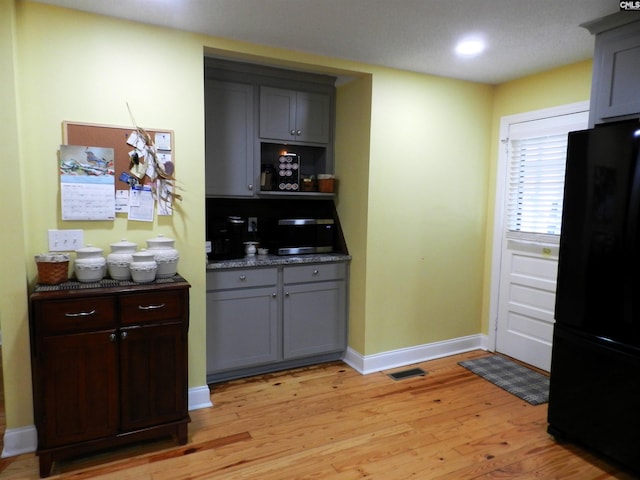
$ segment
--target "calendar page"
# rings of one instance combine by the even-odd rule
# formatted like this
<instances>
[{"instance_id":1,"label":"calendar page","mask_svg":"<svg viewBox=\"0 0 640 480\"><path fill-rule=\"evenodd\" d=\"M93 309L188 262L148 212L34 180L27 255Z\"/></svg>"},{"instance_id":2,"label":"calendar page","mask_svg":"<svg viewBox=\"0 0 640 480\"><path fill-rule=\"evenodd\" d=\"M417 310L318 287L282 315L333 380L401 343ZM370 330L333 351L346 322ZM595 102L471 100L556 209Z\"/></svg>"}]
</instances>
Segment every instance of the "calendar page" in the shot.
<instances>
[{"instance_id":1,"label":"calendar page","mask_svg":"<svg viewBox=\"0 0 640 480\"><path fill-rule=\"evenodd\" d=\"M114 149L110 148L68 145L61 145L60 152L59 166L61 187L61 200L62 220L115 220L115 186Z\"/></svg>"}]
</instances>

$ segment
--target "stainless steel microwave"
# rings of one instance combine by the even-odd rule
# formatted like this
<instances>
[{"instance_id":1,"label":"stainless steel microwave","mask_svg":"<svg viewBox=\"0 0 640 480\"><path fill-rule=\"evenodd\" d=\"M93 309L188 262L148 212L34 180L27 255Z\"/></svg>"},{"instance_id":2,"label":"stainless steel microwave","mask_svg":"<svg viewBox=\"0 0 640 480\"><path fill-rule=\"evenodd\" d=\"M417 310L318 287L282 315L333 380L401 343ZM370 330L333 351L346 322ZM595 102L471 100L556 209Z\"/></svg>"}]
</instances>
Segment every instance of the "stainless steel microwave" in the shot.
<instances>
[{"instance_id":1,"label":"stainless steel microwave","mask_svg":"<svg viewBox=\"0 0 640 480\"><path fill-rule=\"evenodd\" d=\"M278 255L292 255L333 252L335 243L335 224L334 219L322 218L323 219L305 218L287 218L278 220L277 225L277 240L276 250Z\"/></svg>"}]
</instances>

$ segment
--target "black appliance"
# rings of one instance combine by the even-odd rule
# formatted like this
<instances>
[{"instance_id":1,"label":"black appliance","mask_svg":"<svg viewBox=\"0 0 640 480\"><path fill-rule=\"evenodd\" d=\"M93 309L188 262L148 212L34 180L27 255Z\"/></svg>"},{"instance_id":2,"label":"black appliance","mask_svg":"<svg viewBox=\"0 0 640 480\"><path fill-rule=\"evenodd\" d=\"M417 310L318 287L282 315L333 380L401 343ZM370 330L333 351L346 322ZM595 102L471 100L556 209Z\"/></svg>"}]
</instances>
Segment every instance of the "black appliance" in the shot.
<instances>
[{"instance_id":1,"label":"black appliance","mask_svg":"<svg viewBox=\"0 0 640 480\"><path fill-rule=\"evenodd\" d=\"M548 431L557 438L576 442L607 456L640 474L640 444L637 439L640 428L640 122L635 120L600 125L588 130L569 133L558 270L548 412Z\"/></svg>"},{"instance_id":2,"label":"black appliance","mask_svg":"<svg viewBox=\"0 0 640 480\"><path fill-rule=\"evenodd\" d=\"M313 218L288 218L277 220L268 235L272 239L271 247L276 254L281 255L291 255L321 253L328 253L334 251L335 239L335 224L334 219L328 218L317 219Z\"/></svg>"},{"instance_id":3,"label":"black appliance","mask_svg":"<svg viewBox=\"0 0 640 480\"><path fill-rule=\"evenodd\" d=\"M244 258L245 255L243 242L246 235L246 223L245 219L237 216L231 216L224 218L213 218L207 221L207 238L211 243L211 251L208 255L208 259L212 261Z\"/></svg>"}]
</instances>

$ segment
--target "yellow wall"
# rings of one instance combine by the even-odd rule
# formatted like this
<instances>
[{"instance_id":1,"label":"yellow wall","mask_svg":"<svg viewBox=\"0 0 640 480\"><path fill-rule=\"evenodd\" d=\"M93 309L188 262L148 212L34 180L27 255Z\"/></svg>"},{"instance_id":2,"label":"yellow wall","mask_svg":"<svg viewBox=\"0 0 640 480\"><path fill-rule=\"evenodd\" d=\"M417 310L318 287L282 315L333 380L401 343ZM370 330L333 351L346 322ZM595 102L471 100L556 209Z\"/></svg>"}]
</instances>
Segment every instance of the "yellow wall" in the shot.
<instances>
[{"instance_id":1,"label":"yellow wall","mask_svg":"<svg viewBox=\"0 0 640 480\"><path fill-rule=\"evenodd\" d=\"M480 315L486 204L477 200L486 198L492 90L489 86L423 75L378 69L373 78L373 87L367 245L366 346L366 355L478 333L480 328Z\"/></svg>"},{"instance_id":2,"label":"yellow wall","mask_svg":"<svg viewBox=\"0 0 640 480\"><path fill-rule=\"evenodd\" d=\"M565 81L558 74L496 89L489 86L388 69L143 25L17 0L0 0L0 65L3 73L0 106L7 106L9 127L3 131L3 159L7 154L15 164L20 183L4 185L3 201L16 207L2 213L3 224L17 227L17 233L2 231L3 258L8 260L12 278L3 278L1 314L8 428L32 424L31 392L25 379L30 377L27 311L27 283L35 282L34 254L47 250L46 231L50 228L83 228L86 242L105 248L122 237L140 243L160 232L175 239L182 256L178 270L192 283L189 343L189 387L205 385L205 328L204 197L203 52L337 74L350 74L356 79L337 88L336 170L340 180L337 204L352 259L349 346L365 356L480 333L486 302L486 263L491 225L496 115L510 113L509 108L529 108L515 100L518 94L543 98ZM157 219L150 225L119 218L114 222L61 222L56 154L62 140L61 127L63 120L129 126L128 101L140 126L175 130L176 173L185 199L173 217ZM571 102L572 88L551 97L558 104ZM5 66L18 75L15 89L10 81L5 88ZM582 71L577 68L575 82L582 82Z\"/></svg>"},{"instance_id":3,"label":"yellow wall","mask_svg":"<svg viewBox=\"0 0 640 480\"><path fill-rule=\"evenodd\" d=\"M16 44L14 19L15 9L12 1L2 0L0 6L0 117L2 121L0 128L0 164L4 173L1 191L0 226L0 245L2 252L0 283L0 330L2 334L2 346L5 406L7 428L14 428L32 424L30 369L28 338L28 314L26 294L26 268L25 231L23 220L22 183L28 181L22 177L20 165L19 131L16 76Z\"/></svg>"}]
</instances>

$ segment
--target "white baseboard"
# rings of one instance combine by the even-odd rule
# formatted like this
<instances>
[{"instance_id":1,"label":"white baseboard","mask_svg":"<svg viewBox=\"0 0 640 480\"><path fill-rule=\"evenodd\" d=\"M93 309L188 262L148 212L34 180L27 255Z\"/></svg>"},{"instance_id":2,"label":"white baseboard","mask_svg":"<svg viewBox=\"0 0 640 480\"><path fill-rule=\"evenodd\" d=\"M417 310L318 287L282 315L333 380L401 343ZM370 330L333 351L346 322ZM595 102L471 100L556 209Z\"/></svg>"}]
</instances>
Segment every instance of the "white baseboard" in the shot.
<instances>
[{"instance_id":1,"label":"white baseboard","mask_svg":"<svg viewBox=\"0 0 640 480\"><path fill-rule=\"evenodd\" d=\"M4 445L1 458L15 456L27 453L35 452L37 445L37 432L35 426L31 425L32 426L21 427L13 429L6 429L4 435Z\"/></svg>"},{"instance_id":2,"label":"white baseboard","mask_svg":"<svg viewBox=\"0 0 640 480\"><path fill-rule=\"evenodd\" d=\"M388 369L400 367L478 349L487 350L488 336L479 334L445 341L428 344L365 356L352 349L348 348L343 361L362 374L368 374Z\"/></svg>"},{"instance_id":3,"label":"white baseboard","mask_svg":"<svg viewBox=\"0 0 640 480\"><path fill-rule=\"evenodd\" d=\"M12 429L6 429L4 433L4 447L2 451L1 458L11 457L27 453L35 452L37 448L37 431L34 425ZM209 388L206 386L191 388L188 392L188 410L190 411L214 406L211 400Z\"/></svg>"},{"instance_id":4,"label":"white baseboard","mask_svg":"<svg viewBox=\"0 0 640 480\"><path fill-rule=\"evenodd\" d=\"M190 411L199 409L212 407L213 405L209 388L206 384L203 386L189 389L188 396L188 410Z\"/></svg>"}]
</instances>

